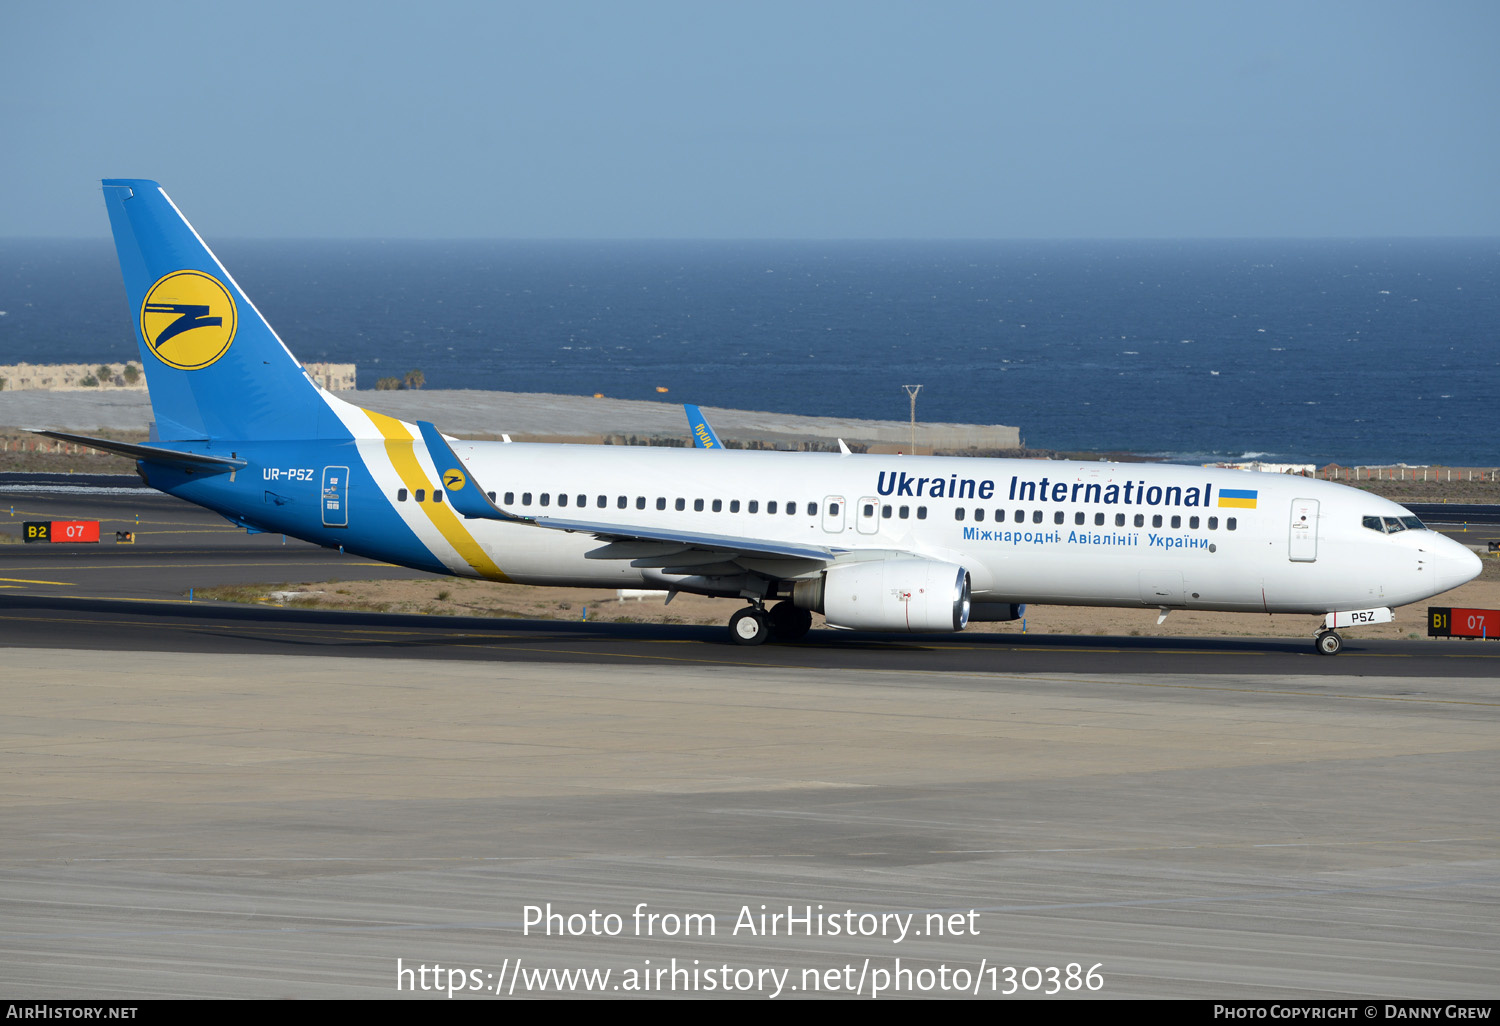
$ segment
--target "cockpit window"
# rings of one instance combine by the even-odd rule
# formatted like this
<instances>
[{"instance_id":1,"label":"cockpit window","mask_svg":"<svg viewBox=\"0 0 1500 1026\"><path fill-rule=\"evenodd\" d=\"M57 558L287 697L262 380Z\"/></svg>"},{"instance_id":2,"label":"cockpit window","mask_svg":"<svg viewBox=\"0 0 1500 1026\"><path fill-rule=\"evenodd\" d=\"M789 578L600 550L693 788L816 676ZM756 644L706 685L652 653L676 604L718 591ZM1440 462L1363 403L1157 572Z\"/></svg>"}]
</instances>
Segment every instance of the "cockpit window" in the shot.
<instances>
[{"instance_id":1,"label":"cockpit window","mask_svg":"<svg viewBox=\"0 0 1500 1026\"><path fill-rule=\"evenodd\" d=\"M1363 526L1368 529L1383 533L1393 534L1406 530L1427 530L1426 526L1415 516L1408 515L1403 517L1393 517L1363 516L1362 521Z\"/></svg>"}]
</instances>

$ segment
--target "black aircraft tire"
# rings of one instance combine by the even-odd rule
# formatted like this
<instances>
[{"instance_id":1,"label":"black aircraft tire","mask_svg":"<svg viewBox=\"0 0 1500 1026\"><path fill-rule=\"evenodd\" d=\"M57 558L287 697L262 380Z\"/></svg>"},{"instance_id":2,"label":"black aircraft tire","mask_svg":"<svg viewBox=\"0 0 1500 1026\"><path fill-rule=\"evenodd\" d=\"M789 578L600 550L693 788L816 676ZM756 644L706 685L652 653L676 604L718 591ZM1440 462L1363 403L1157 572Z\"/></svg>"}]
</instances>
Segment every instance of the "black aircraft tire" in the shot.
<instances>
[{"instance_id":1,"label":"black aircraft tire","mask_svg":"<svg viewBox=\"0 0 1500 1026\"><path fill-rule=\"evenodd\" d=\"M769 620L773 638L779 641L797 641L806 636L812 626L812 615L810 611L798 607L787 601L776 604L769 612Z\"/></svg>"},{"instance_id":2,"label":"black aircraft tire","mask_svg":"<svg viewBox=\"0 0 1500 1026\"><path fill-rule=\"evenodd\" d=\"M1315 639L1315 648L1320 655L1330 656L1338 654L1342 647L1342 640L1340 635L1333 631L1326 631L1317 635Z\"/></svg>"},{"instance_id":3,"label":"black aircraft tire","mask_svg":"<svg viewBox=\"0 0 1500 1026\"><path fill-rule=\"evenodd\" d=\"M736 612L731 618L728 625L731 638L737 644L750 646L763 644L770 637L771 631L766 615L759 610L752 607L747 607Z\"/></svg>"}]
</instances>

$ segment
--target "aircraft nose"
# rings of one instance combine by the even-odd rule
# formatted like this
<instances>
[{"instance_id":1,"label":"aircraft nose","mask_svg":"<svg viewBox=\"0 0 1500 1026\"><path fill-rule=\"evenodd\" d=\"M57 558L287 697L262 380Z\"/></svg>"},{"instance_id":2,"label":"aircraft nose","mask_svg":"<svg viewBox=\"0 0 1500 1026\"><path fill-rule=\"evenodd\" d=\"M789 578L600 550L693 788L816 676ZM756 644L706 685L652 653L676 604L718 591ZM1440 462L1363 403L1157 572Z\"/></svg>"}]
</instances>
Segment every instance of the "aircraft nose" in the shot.
<instances>
[{"instance_id":1,"label":"aircraft nose","mask_svg":"<svg viewBox=\"0 0 1500 1026\"><path fill-rule=\"evenodd\" d=\"M1443 536L1435 554L1436 578L1444 591L1455 588L1477 577L1483 569L1483 564L1478 555L1465 545Z\"/></svg>"}]
</instances>

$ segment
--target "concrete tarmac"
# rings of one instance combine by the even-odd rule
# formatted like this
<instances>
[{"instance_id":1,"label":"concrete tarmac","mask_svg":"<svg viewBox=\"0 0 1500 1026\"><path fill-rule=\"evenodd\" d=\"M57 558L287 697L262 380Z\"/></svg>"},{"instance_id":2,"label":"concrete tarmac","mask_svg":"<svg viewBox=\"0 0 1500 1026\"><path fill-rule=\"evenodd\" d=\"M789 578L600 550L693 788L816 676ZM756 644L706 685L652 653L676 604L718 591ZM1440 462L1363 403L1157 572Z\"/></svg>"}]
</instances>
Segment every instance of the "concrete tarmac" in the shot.
<instances>
[{"instance_id":1,"label":"concrete tarmac","mask_svg":"<svg viewBox=\"0 0 1500 1026\"><path fill-rule=\"evenodd\" d=\"M0 990L8 997L434 997L434 978L397 971L442 965L441 984L577 994L584 986L517 981L513 970L611 970L606 994L653 968L750 970L748 993L790 996L887 986L936 997L942 968L983 997L1008 988L1007 965L1033 987L1094 969L1104 997L1493 999L1500 934L1496 782L1500 681L1436 680L1415 694L1408 679L745 670L727 674L693 668L162 653L128 661L110 652L6 651L0 899ZM679 973L651 984L701 996L706 977ZM760 933L762 908L816 923L813 936L797 921ZM528 928L528 905L564 918Z\"/></svg>"},{"instance_id":2,"label":"concrete tarmac","mask_svg":"<svg viewBox=\"0 0 1500 1026\"><path fill-rule=\"evenodd\" d=\"M991 647L860 638L853 643L737 649L700 631L621 625L470 624L432 616L379 618L145 601L185 566L211 584L281 552L280 541L186 521L153 570L113 568L106 556L139 562L151 545L97 547L64 584L16 584L0 602L0 994L9 999L216 997L438 997L584 993L751 997L1041 994L1087 997L1494 999L1500 942L1500 672L1484 643L1392 643L1328 660L1262 643L999 638ZM7 567L43 557L66 563L63 546L4 546ZM611 975L564 980L531 974L587 969ZM307 561L341 558L308 545Z\"/></svg>"}]
</instances>

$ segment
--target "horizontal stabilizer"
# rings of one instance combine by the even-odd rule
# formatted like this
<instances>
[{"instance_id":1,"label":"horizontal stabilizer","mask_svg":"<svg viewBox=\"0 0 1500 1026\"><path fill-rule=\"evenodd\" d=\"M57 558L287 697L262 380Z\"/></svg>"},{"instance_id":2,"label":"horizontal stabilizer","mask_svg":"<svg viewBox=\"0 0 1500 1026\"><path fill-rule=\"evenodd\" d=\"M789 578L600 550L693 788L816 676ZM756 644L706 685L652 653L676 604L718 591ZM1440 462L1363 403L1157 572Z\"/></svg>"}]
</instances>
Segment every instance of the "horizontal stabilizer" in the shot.
<instances>
[{"instance_id":1,"label":"horizontal stabilizer","mask_svg":"<svg viewBox=\"0 0 1500 1026\"><path fill-rule=\"evenodd\" d=\"M91 448L131 458L155 463L202 470L214 470L226 472L245 467L248 462L243 459L181 451L160 446L124 442L46 430L33 430L35 434L87 446Z\"/></svg>"}]
</instances>

